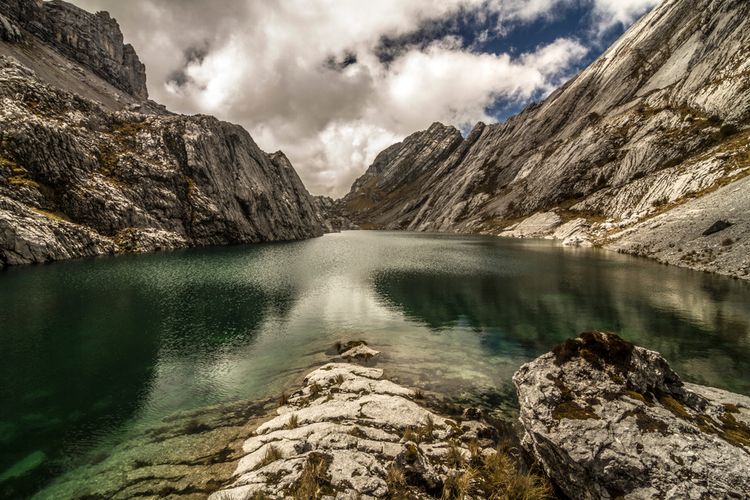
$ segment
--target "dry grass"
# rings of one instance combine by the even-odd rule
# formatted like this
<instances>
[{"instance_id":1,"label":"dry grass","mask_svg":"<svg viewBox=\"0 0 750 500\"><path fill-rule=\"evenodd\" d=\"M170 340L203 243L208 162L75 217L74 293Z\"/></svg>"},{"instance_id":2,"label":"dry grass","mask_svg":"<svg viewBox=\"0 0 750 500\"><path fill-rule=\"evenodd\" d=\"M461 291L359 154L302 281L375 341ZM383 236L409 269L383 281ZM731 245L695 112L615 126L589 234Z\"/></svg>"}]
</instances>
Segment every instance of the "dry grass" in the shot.
<instances>
[{"instance_id":1,"label":"dry grass","mask_svg":"<svg viewBox=\"0 0 750 500\"><path fill-rule=\"evenodd\" d=\"M449 474L445 481L441 498L445 500L463 500L470 496L472 492L472 487L476 477L476 471L472 469L468 469L460 472Z\"/></svg>"},{"instance_id":2,"label":"dry grass","mask_svg":"<svg viewBox=\"0 0 750 500\"><path fill-rule=\"evenodd\" d=\"M446 460L448 465L454 468L460 468L464 466L465 460L461 449L456 442L451 442L446 456Z\"/></svg>"},{"instance_id":3,"label":"dry grass","mask_svg":"<svg viewBox=\"0 0 750 500\"><path fill-rule=\"evenodd\" d=\"M293 498L297 500L309 500L318 499L326 494L330 494L332 490L328 476L329 459L323 455L318 453L312 453L305 464L301 475L294 487Z\"/></svg>"},{"instance_id":4,"label":"dry grass","mask_svg":"<svg viewBox=\"0 0 750 500\"><path fill-rule=\"evenodd\" d=\"M386 475L386 482L388 486L389 492L393 493L397 491L401 490L406 487L406 478L403 470L394 464L391 464L387 470Z\"/></svg>"},{"instance_id":5,"label":"dry grass","mask_svg":"<svg viewBox=\"0 0 750 500\"><path fill-rule=\"evenodd\" d=\"M283 458L283 454L276 446L272 445L267 445L266 453L262 461L258 464L257 468L261 468L266 466L274 462Z\"/></svg>"},{"instance_id":6,"label":"dry grass","mask_svg":"<svg viewBox=\"0 0 750 500\"><path fill-rule=\"evenodd\" d=\"M498 453L483 457L482 464L477 470L477 494L483 495L490 500L510 499L525 500L539 500L552 498L552 488L546 478L533 474L525 474L519 473L516 464L507 456Z\"/></svg>"},{"instance_id":7,"label":"dry grass","mask_svg":"<svg viewBox=\"0 0 750 500\"><path fill-rule=\"evenodd\" d=\"M298 415L296 414L291 414L288 421L287 420L286 428L290 430L293 429L297 428L299 425Z\"/></svg>"}]
</instances>

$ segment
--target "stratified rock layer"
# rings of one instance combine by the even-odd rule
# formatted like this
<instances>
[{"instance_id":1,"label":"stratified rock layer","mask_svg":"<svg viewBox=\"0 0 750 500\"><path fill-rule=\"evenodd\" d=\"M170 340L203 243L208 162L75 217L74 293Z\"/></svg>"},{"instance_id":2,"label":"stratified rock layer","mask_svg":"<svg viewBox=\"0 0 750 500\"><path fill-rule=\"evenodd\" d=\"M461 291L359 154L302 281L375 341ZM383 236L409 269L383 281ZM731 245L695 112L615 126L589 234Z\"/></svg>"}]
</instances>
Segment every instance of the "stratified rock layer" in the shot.
<instances>
[{"instance_id":1,"label":"stratified rock layer","mask_svg":"<svg viewBox=\"0 0 750 500\"><path fill-rule=\"evenodd\" d=\"M525 432L522 443L535 456L558 486L571 498L672 498L676 499L723 498L748 498L750 490L750 398L714 389L683 383L659 353L634 346L612 334L591 332L569 341L534 361L521 367L514 377L521 409L520 420Z\"/></svg>"},{"instance_id":2,"label":"stratified rock layer","mask_svg":"<svg viewBox=\"0 0 750 500\"><path fill-rule=\"evenodd\" d=\"M124 44L123 35L117 22L105 12L92 14L66 2L55 0L45 2L34 0L0 0L0 14L5 15L0 20L0 39L11 42L20 42L21 36L18 25L68 57L80 63L119 89L137 98L144 99L148 97L145 68L131 44ZM8 20L12 20L16 26L17 35L13 37L13 30L7 29Z\"/></svg>"},{"instance_id":3,"label":"stratified rock layer","mask_svg":"<svg viewBox=\"0 0 750 500\"><path fill-rule=\"evenodd\" d=\"M478 124L463 141L457 129L436 124L385 150L340 203L342 209L354 222L364 227L426 231L452 231L564 239L568 245L601 245L686 266L750 278L750 258L746 249L750 235L749 212L743 208L750 197L746 184L738 184L750 171L750 3L746 0L666 0L637 23L597 61L540 104L536 104L501 125ZM683 219L687 211L701 218L725 219L735 225L732 245L701 235L707 226L673 225L656 240L648 240L651 219L659 216L659 226L669 226L671 214ZM721 209L692 202L719 190L725 199ZM669 251L661 247L673 243Z\"/></svg>"}]
</instances>

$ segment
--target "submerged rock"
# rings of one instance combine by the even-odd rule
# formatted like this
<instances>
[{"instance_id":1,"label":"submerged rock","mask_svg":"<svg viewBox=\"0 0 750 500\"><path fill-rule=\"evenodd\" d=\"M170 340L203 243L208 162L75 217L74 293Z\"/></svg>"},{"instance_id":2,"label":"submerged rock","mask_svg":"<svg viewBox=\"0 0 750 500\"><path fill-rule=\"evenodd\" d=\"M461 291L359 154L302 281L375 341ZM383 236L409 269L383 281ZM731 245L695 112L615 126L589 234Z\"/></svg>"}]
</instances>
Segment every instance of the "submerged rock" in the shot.
<instances>
[{"instance_id":1,"label":"submerged rock","mask_svg":"<svg viewBox=\"0 0 750 500\"><path fill-rule=\"evenodd\" d=\"M628 343L613 334L590 331L557 347L553 351L521 367L514 377L521 409L520 420L524 430L523 445L542 465L554 482L571 498L748 498L750 491L750 398L714 389L683 383L664 358L657 353Z\"/></svg>"}]
</instances>

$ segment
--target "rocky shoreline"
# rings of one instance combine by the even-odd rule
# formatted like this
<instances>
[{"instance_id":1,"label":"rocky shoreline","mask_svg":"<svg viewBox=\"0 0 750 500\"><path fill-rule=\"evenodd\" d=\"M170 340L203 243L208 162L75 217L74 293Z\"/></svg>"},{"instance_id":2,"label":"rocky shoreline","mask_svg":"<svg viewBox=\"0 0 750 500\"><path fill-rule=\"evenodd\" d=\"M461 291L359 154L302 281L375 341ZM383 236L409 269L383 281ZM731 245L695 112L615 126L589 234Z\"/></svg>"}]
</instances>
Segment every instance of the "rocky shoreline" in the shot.
<instances>
[{"instance_id":1,"label":"rocky shoreline","mask_svg":"<svg viewBox=\"0 0 750 500\"><path fill-rule=\"evenodd\" d=\"M292 392L273 399L224 405L174 416L124 442L112 453L67 475L40 494L39 498L208 498L215 500L259 498L531 498L747 498L750 488L750 398L716 389L683 383L660 354L637 347L610 333L588 332L521 367L514 377L521 414L515 425L497 421L478 408L447 409L440 398L393 383L376 364L380 353L360 341L338 345L332 361L309 372Z\"/></svg>"}]
</instances>

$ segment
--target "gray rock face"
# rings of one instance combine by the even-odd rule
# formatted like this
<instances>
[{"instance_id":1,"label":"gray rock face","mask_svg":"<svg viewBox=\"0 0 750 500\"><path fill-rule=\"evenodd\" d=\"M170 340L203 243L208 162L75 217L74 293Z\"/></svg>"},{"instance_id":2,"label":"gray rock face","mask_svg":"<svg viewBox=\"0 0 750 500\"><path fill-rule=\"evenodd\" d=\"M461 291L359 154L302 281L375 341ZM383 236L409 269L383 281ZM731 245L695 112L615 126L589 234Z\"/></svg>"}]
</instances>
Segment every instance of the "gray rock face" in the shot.
<instances>
[{"instance_id":1,"label":"gray rock face","mask_svg":"<svg viewBox=\"0 0 750 500\"><path fill-rule=\"evenodd\" d=\"M492 468L498 476L513 477L513 464L496 452L497 430L477 420L468 420L461 423L442 417L419 405L415 392L382 378L383 370L344 363L330 363L307 375L302 388L291 396L275 417L259 426L243 445L245 455L239 462L229 486L209 496L211 500L227 499L266 498L319 498L321 493L329 498L441 498L489 498L490 494L501 496L505 493L501 480L488 489L489 479L469 470L497 463L502 469ZM457 478L463 478L465 485L453 490ZM550 491L541 486L539 498Z\"/></svg>"},{"instance_id":2,"label":"gray rock face","mask_svg":"<svg viewBox=\"0 0 750 500\"><path fill-rule=\"evenodd\" d=\"M570 244L586 241L604 246L615 243L617 229L626 229L672 210L742 179L750 172L750 91L750 3L743 0L666 0L637 23L596 62L540 104L535 104L505 123L486 126L480 123L465 140L459 140L457 131L436 125L384 151L365 175L354 183L352 190L340 203L344 211L362 227L500 234L533 215L554 212L560 222L537 233L524 228L524 237L554 237L561 225L577 219L584 219L575 235L563 230ZM679 238L698 238L706 228L702 228ZM747 191L730 191L730 196L748 198ZM737 223L748 220L747 212L734 215Z\"/></svg>"},{"instance_id":3,"label":"gray rock face","mask_svg":"<svg viewBox=\"0 0 750 500\"><path fill-rule=\"evenodd\" d=\"M22 36L20 28L16 24L16 23L9 19L4 16L0 15L0 41L15 43L20 41Z\"/></svg>"},{"instance_id":4,"label":"gray rock face","mask_svg":"<svg viewBox=\"0 0 750 500\"><path fill-rule=\"evenodd\" d=\"M43 83L33 72L9 58L0 57L0 260L0 264L21 264L128 251L146 251L194 246L303 239L324 233L312 198L283 154L265 155L243 128L210 117L110 112L98 104Z\"/></svg>"},{"instance_id":5,"label":"gray rock face","mask_svg":"<svg viewBox=\"0 0 750 500\"><path fill-rule=\"evenodd\" d=\"M24 29L71 59L80 63L111 84L129 94L140 99L147 99L146 72L133 47L124 43L118 23L105 12L92 14L66 2L55 0L44 2L33 0L0 0L0 13L19 24ZM0 35L3 40L14 42L20 40L20 32L14 37L6 37L6 23L0 18Z\"/></svg>"},{"instance_id":6,"label":"gray rock face","mask_svg":"<svg viewBox=\"0 0 750 500\"><path fill-rule=\"evenodd\" d=\"M353 223L347 216L343 214L338 203L330 197L324 196L315 196L313 198L319 219L322 221L324 229L326 233L335 233L347 230L354 230L359 229L359 226Z\"/></svg>"},{"instance_id":7,"label":"gray rock face","mask_svg":"<svg viewBox=\"0 0 750 500\"><path fill-rule=\"evenodd\" d=\"M521 408L520 421L525 431L523 445L536 457L553 480L570 498L747 498L750 492L750 398L714 389L683 383L658 353L634 346L611 334L591 332L558 346L555 350L520 368L514 377Z\"/></svg>"}]
</instances>

